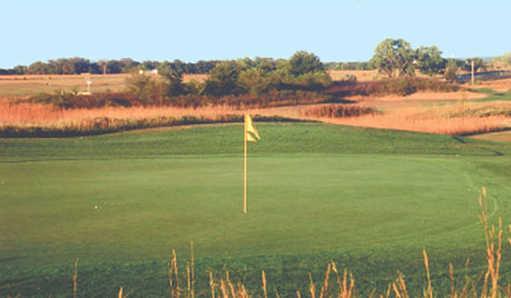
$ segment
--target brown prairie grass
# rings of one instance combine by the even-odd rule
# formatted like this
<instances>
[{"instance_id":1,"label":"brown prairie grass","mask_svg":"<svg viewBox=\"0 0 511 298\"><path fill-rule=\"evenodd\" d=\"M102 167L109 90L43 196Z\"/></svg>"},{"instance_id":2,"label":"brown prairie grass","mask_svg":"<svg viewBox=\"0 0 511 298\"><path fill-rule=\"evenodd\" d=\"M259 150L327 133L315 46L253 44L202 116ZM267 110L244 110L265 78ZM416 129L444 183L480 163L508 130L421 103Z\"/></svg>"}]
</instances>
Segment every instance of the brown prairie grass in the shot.
<instances>
[{"instance_id":1,"label":"brown prairie grass","mask_svg":"<svg viewBox=\"0 0 511 298\"><path fill-rule=\"evenodd\" d=\"M474 86L469 86L472 88L489 88L494 90L495 91L500 92L504 92L511 91L511 79L507 79L491 80L487 81L483 81Z\"/></svg>"},{"instance_id":2,"label":"brown prairie grass","mask_svg":"<svg viewBox=\"0 0 511 298\"><path fill-rule=\"evenodd\" d=\"M462 135L500 131L511 127L511 102L493 102L489 103L468 101L442 101L432 102L410 101L364 101L357 104L327 104L303 106L294 106L258 109L241 109L225 106L207 106L199 108L183 108L163 106L131 107L108 107L88 109L63 109L48 105L28 103L14 103L7 101L0 101L0 130L5 128L26 129L49 129L62 131L71 130L78 130L86 134L99 126L107 132L119 125L117 130L174 125L181 119L192 118L203 120L199 122L221 122L246 113L256 114L269 117L278 117L301 120L310 120L336 124L374 128L391 129L454 135Z\"/></svg>"},{"instance_id":3,"label":"brown prairie grass","mask_svg":"<svg viewBox=\"0 0 511 298\"><path fill-rule=\"evenodd\" d=\"M444 92L420 91L406 96L400 95L369 96L350 96L346 99L365 102L376 101L393 101L397 102L408 101L449 101L464 100L481 99L487 97L486 94L474 92L466 90L462 90L458 91Z\"/></svg>"},{"instance_id":4,"label":"brown prairie grass","mask_svg":"<svg viewBox=\"0 0 511 298\"><path fill-rule=\"evenodd\" d=\"M34 126L51 127L66 127L75 125L79 125L85 121L98 118L121 119L148 119L167 116L178 117L188 116L207 117L213 118L217 116L229 114L242 114L242 112L233 108L219 106L215 107L198 109L188 108L162 107L131 107L127 108L119 107L110 107L91 109L63 109L54 107L49 105L25 103L16 104L3 102L0 102L0 127L9 125L11 126L30 127Z\"/></svg>"},{"instance_id":5,"label":"brown prairie grass","mask_svg":"<svg viewBox=\"0 0 511 298\"><path fill-rule=\"evenodd\" d=\"M328 73L332 79L334 81L338 81L346 79L346 77L350 76L354 76L358 79L356 80L362 82L367 81L371 81L380 79L384 78L375 70L329 70Z\"/></svg>"},{"instance_id":6,"label":"brown prairie grass","mask_svg":"<svg viewBox=\"0 0 511 298\"><path fill-rule=\"evenodd\" d=\"M494 103L490 104L480 103L473 103L455 102L450 104L427 106L429 105L421 105L401 106L395 105L391 107L382 107L377 105L363 104L370 108L383 110L383 113L372 113L356 117L333 118L327 117L319 117L319 120L330 123L364 127L403 130L411 131L453 135L461 135L483 133L502 130L511 126L510 118L507 113L511 113L511 105L504 103ZM485 111L479 113L476 111Z\"/></svg>"}]
</instances>

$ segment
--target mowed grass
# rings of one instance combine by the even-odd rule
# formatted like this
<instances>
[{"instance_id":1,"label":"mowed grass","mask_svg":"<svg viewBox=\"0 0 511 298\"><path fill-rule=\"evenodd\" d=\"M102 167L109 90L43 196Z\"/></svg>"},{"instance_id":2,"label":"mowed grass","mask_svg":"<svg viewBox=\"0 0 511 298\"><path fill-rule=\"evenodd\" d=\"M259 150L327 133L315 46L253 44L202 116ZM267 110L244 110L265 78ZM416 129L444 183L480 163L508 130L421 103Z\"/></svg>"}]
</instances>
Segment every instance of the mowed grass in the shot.
<instances>
[{"instance_id":1,"label":"mowed grass","mask_svg":"<svg viewBox=\"0 0 511 298\"><path fill-rule=\"evenodd\" d=\"M436 135L353 128L312 123L275 124L257 123L263 139L257 144L250 144L249 179L249 215L241 215L242 125L224 125L138 131L93 137L60 139L0 139L0 296L20 293L26 296L70 296L71 267L75 257L80 259L79 292L85 297L113 295L119 286L126 287L131 297L166 296L166 266L170 249L176 248L183 261L188 255L189 241L195 241L199 287L207 290L207 270L231 270L257 290L260 270L267 270L271 291L286 295L306 286L307 272L320 273L329 259L336 259L339 265L353 270L363 292L382 285L394 278L397 269L409 274L411 288L420 284L421 270L420 252L424 247L430 252L436 278L446 271L448 261L463 265L466 257L473 257L474 272L484 260L484 245L478 219L477 197L480 186L488 186L492 217L511 215L509 200L511 167L510 145Z\"/></svg>"}]
</instances>

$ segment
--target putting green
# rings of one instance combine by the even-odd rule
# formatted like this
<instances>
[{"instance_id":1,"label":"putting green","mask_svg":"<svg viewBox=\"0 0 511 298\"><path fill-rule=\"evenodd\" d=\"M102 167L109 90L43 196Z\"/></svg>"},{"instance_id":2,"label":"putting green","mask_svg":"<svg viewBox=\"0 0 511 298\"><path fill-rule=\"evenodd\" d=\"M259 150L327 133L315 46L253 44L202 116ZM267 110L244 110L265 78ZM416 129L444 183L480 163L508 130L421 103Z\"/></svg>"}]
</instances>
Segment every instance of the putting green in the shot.
<instances>
[{"instance_id":1,"label":"putting green","mask_svg":"<svg viewBox=\"0 0 511 298\"><path fill-rule=\"evenodd\" d=\"M164 263L172 247L186 255L189 242L194 241L199 262L206 267L219 262L240 264L261 262L261 267L281 268L277 279L290 284L299 282L286 275L281 260L306 255L303 265L316 266L314 256L347 256L364 259L370 256L391 262L393 267L415 262L421 249L426 247L442 261L449 257L465 257L458 252L482 249L481 229L478 223L477 195L481 186L489 187L491 214L510 215L508 197L511 189L507 181L511 171L508 145L455 139L445 136L349 128L317 124L259 124L262 141L250 147L249 174L249 215L241 215L241 150L239 125L209 126L180 130L173 129L126 133L95 137L64 139L0 139L0 195L2 207L0 211L0 258L5 266L0 272L0 294L18 292L31 294L35 285L41 286L43 277L60 281L73 259L78 257L87 272L100 272L83 281L93 294L98 279L114 288L113 279L101 274L108 268L153 261ZM46 288L48 293L62 294L69 290L65 286ZM28 285L10 285L13 278L23 280L29 278L33 281ZM147 285L131 282L132 288L143 289ZM273 256L277 261L257 261ZM114 277L124 283L123 274ZM358 260L345 265L357 266Z\"/></svg>"}]
</instances>

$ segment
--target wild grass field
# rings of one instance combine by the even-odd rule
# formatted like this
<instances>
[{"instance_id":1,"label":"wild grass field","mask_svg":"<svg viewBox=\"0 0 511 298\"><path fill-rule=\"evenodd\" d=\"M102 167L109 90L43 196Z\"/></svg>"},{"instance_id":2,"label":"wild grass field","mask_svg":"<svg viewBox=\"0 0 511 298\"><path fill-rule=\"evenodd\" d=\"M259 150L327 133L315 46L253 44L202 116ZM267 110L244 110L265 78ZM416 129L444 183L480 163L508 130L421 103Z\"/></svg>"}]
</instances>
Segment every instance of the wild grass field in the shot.
<instances>
[{"instance_id":1,"label":"wild grass field","mask_svg":"<svg viewBox=\"0 0 511 298\"><path fill-rule=\"evenodd\" d=\"M441 296L449 292L448 263L453 261L460 282L467 272L477 277L486 262L484 238L478 219L478 193L481 186L487 186L491 221L510 216L511 145L450 136L358 128L316 123L257 123L262 139L259 143L250 145L249 176L249 214L241 214L242 126L237 124L144 130L90 137L41 139L0 138L0 257L0 296L20 294L24 297L71 297L73 264L78 257L78 292L80 297L114 297L121 286L129 297L151 297L168 296L167 268L170 250L176 248L179 257L187 259L189 242L194 241L198 296L208 296L208 271L221 275L228 270L233 278L244 281L256 296L261 295L260 272L266 270L270 296L291 297L298 288L306 294L309 271L319 283L327 262L334 259L340 269L349 268L356 278L359 294L368 294L373 288L383 292L398 270L404 273L413 297L424 285L422 250L428 250L436 293ZM501 267L506 280L510 279L508 262Z\"/></svg>"}]
</instances>

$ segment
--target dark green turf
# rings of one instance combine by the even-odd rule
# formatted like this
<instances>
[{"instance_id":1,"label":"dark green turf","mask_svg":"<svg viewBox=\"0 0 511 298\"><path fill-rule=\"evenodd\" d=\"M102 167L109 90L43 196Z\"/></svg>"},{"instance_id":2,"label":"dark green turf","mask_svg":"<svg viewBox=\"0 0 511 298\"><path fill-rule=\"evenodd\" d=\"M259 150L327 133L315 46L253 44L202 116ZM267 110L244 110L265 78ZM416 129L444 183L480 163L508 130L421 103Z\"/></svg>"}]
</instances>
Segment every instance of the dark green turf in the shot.
<instances>
[{"instance_id":1,"label":"dark green turf","mask_svg":"<svg viewBox=\"0 0 511 298\"><path fill-rule=\"evenodd\" d=\"M117 286L124 286L135 296L166 295L165 271L169 250L176 247L184 262L189 241L195 241L201 284L205 288L205 273L209 267L219 272L228 268L255 286L259 269L267 270L275 292L275 284L281 284L280 293L292 293L296 287L305 285L306 274L310 270L317 274L331 257L356 272L363 290L385 284L399 268L409 274L412 287L420 283L420 251L425 247L431 252L437 272L444 272L449 260L462 264L466 256L478 257L483 250L481 229L478 223L477 197L480 186L487 186L492 215L510 216L511 162L509 145L442 136L303 123L285 124L258 124L263 141L251 146L249 215L241 215L241 125L228 125L142 131L83 138L55 139L0 139L0 295L20 293L29 296L68 295L72 260L80 258L80 289L83 297L113 295Z\"/></svg>"}]
</instances>

